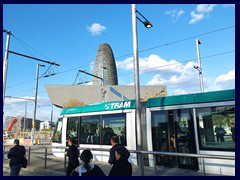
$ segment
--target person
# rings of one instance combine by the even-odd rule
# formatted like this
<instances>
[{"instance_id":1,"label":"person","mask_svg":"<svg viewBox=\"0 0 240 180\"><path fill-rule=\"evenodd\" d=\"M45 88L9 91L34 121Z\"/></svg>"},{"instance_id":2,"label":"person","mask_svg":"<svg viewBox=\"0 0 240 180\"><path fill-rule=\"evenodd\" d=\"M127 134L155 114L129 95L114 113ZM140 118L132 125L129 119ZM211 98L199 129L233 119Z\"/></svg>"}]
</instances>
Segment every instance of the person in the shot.
<instances>
[{"instance_id":1,"label":"person","mask_svg":"<svg viewBox=\"0 0 240 180\"><path fill-rule=\"evenodd\" d=\"M14 142L14 146L12 148L11 147L7 156L10 160L9 162L10 170L10 176L19 176L21 168L22 168L23 163L25 154L26 154L26 150L24 146L19 145L19 139L15 139Z\"/></svg>"},{"instance_id":2,"label":"person","mask_svg":"<svg viewBox=\"0 0 240 180\"><path fill-rule=\"evenodd\" d=\"M99 144L100 140L100 136L99 131L100 130L96 129L96 132L93 136L93 143L95 144Z\"/></svg>"},{"instance_id":3,"label":"person","mask_svg":"<svg viewBox=\"0 0 240 180\"><path fill-rule=\"evenodd\" d=\"M218 143L220 139L220 142L224 142L225 140L224 141L224 136L226 133L226 132L223 128L218 126L218 127L215 128L215 129L217 140Z\"/></svg>"},{"instance_id":4,"label":"person","mask_svg":"<svg viewBox=\"0 0 240 180\"><path fill-rule=\"evenodd\" d=\"M112 136L110 141L112 146L111 150L110 148L110 153L108 163L112 165L113 164L116 162L115 151L116 149L121 147L123 149L126 151L126 158L128 159L130 155L129 151L122 145L117 142L119 142L119 138L116 136Z\"/></svg>"},{"instance_id":5,"label":"person","mask_svg":"<svg viewBox=\"0 0 240 180\"><path fill-rule=\"evenodd\" d=\"M68 142L69 148L67 151L67 152L66 156L67 155L69 159L67 168L66 172L66 176L70 176L72 172L72 170L73 172L75 168L79 166L79 161L78 159L79 155L79 151L76 145L75 144L75 140L73 138L69 138Z\"/></svg>"},{"instance_id":6,"label":"person","mask_svg":"<svg viewBox=\"0 0 240 180\"><path fill-rule=\"evenodd\" d=\"M80 159L83 163L83 165L78 166L72 174L71 176L105 176L104 172L102 170L99 166L92 164L91 161L93 158L93 156L90 150L88 149L87 149L83 151L80 156Z\"/></svg>"},{"instance_id":7,"label":"person","mask_svg":"<svg viewBox=\"0 0 240 180\"><path fill-rule=\"evenodd\" d=\"M73 137L77 137L77 133L73 127L71 131L70 129L70 135L68 136Z\"/></svg>"},{"instance_id":8,"label":"person","mask_svg":"<svg viewBox=\"0 0 240 180\"><path fill-rule=\"evenodd\" d=\"M170 146L171 152L175 152L176 146L175 141L175 137L176 136L172 135L170 137Z\"/></svg>"},{"instance_id":9,"label":"person","mask_svg":"<svg viewBox=\"0 0 240 180\"><path fill-rule=\"evenodd\" d=\"M127 155L128 156L126 152L127 152L124 148L120 147L118 147L117 149L116 147L115 154L116 161L113 165L110 171L108 176L132 176L132 165L129 161L128 163L128 159Z\"/></svg>"},{"instance_id":10,"label":"person","mask_svg":"<svg viewBox=\"0 0 240 180\"><path fill-rule=\"evenodd\" d=\"M108 145L110 145L110 141L111 137L116 135L111 127L107 126L106 125L103 129L103 144Z\"/></svg>"}]
</instances>

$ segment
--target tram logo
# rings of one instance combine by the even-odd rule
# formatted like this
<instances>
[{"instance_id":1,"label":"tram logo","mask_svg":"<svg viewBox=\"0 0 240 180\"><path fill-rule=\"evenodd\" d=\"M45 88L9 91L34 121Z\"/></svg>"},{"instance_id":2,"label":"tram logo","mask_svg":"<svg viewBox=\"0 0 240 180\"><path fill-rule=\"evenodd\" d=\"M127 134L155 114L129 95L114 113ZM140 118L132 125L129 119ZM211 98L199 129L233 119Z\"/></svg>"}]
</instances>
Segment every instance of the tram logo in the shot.
<instances>
[{"instance_id":1,"label":"tram logo","mask_svg":"<svg viewBox=\"0 0 240 180\"><path fill-rule=\"evenodd\" d=\"M118 102L105 104L105 107L103 107L107 110L120 109L130 108L131 106L131 101L128 101L124 102Z\"/></svg>"}]
</instances>

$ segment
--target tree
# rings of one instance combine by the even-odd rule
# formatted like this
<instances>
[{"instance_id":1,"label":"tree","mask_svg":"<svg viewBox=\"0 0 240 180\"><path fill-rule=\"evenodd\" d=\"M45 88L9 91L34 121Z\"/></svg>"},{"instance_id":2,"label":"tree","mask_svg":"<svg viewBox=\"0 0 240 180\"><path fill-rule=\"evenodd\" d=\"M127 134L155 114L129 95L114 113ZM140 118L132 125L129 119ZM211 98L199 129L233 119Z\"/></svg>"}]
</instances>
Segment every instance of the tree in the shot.
<instances>
[{"instance_id":1,"label":"tree","mask_svg":"<svg viewBox=\"0 0 240 180\"><path fill-rule=\"evenodd\" d=\"M145 97L141 98L141 101L146 101L150 98L163 97L167 96L166 95L166 93L158 92L153 92L151 93L147 93L147 95Z\"/></svg>"},{"instance_id":2,"label":"tree","mask_svg":"<svg viewBox=\"0 0 240 180\"><path fill-rule=\"evenodd\" d=\"M64 104L63 108L70 107L78 106L82 106L87 105L85 103L79 100L75 99L71 99L70 101Z\"/></svg>"}]
</instances>

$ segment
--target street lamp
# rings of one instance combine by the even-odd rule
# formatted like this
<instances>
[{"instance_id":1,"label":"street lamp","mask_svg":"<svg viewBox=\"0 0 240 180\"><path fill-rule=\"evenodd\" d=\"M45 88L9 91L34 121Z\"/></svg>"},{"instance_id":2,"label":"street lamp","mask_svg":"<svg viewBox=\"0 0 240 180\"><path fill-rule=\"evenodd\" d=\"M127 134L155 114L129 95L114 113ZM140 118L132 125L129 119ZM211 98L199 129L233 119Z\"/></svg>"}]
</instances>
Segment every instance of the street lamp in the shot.
<instances>
[{"instance_id":1,"label":"street lamp","mask_svg":"<svg viewBox=\"0 0 240 180\"><path fill-rule=\"evenodd\" d=\"M144 21L140 19L140 18L136 16L136 17L139 21L143 23L146 28L150 28L154 26L141 14L141 13L135 9L136 10L136 14L137 12L143 19L144 17Z\"/></svg>"},{"instance_id":2,"label":"street lamp","mask_svg":"<svg viewBox=\"0 0 240 180\"><path fill-rule=\"evenodd\" d=\"M134 68L134 76L135 84L134 82L135 88L135 104L136 102L135 109L135 116L136 130L137 150L140 151L142 150L142 144L141 121L140 116L141 116L140 97L140 92L139 77L139 73L138 54L138 46L137 27L137 21L136 19L140 20L143 23L146 28L148 28L152 27L152 24L140 13L136 10L136 5L134 4L132 4L132 22L133 42L133 48ZM141 153L140 152L137 156L138 159L139 175L143 177L144 173L143 168L144 170L143 163L143 157ZM138 13L143 17L145 21L143 21L138 18L136 13Z\"/></svg>"},{"instance_id":3,"label":"street lamp","mask_svg":"<svg viewBox=\"0 0 240 180\"><path fill-rule=\"evenodd\" d=\"M200 40L196 39L196 46L197 50L198 62L198 66L196 66L196 65L192 67L197 70L198 70L199 74L200 86L201 92L204 92L203 80L202 71L201 63L200 56L199 44L201 44Z\"/></svg>"},{"instance_id":4,"label":"street lamp","mask_svg":"<svg viewBox=\"0 0 240 180\"><path fill-rule=\"evenodd\" d=\"M34 107L34 115L32 123L31 139L31 144L34 144L34 137L36 129L35 128L36 115L37 101L38 87L39 71L39 67L42 66L40 67L45 67L45 65L40 65L42 64L37 63L36 78L35 94Z\"/></svg>"},{"instance_id":5,"label":"street lamp","mask_svg":"<svg viewBox=\"0 0 240 180\"><path fill-rule=\"evenodd\" d=\"M7 72L8 66L8 61L9 49L10 39L11 31L7 30L3 30L3 32L7 33L6 47L5 54L3 69L3 107L4 105L5 94L6 88Z\"/></svg>"}]
</instances>

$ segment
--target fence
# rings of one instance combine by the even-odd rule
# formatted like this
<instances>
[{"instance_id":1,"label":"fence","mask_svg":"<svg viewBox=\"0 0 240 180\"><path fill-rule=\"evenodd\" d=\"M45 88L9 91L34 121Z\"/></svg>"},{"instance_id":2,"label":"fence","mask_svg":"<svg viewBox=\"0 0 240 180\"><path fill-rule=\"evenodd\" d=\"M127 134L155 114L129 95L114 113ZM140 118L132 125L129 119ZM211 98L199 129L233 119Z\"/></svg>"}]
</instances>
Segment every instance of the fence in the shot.
<instances>
[{"instance_id":1,"label":"fence","mask_svg":"<svg viewBox=\"0 0 240 180\"><path fill-rule=\"evenodd\" d=\"M215 155L199 154L181 153L167 152L149 151L145 151L129 150L130 153L141 154L152 154L153 156L154 168L156 172L157 165L156 167L156 155L160 155L173 156L182 157L201 158L221 159L228 160L235 160L235 156L229 156ZM60 146L59 147L51 146L32 146L28 145L24 147L28 147L28 165L32 164L31 163L31 153L32 147L37 148L43 148L45 149L44 158L44 168L47 168L47 159L48 149L56 148L63 149L68 149L68 147L64 147ZM97 148L88 148L92 151L105 151L109 152L109 149ZM203 171L203 175L206 176L205 167L204 159L202 159ZM64 170L66 170L67 158L65 154L64 159ZM83 150L87 148L78 148L79 150ZM4 144L4 149L5 151L5 146L10 146L6 144Z\"/></svg>"}]
</instances>

